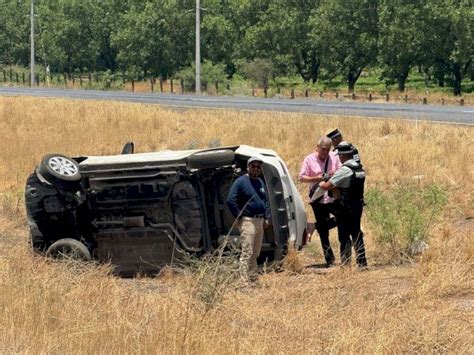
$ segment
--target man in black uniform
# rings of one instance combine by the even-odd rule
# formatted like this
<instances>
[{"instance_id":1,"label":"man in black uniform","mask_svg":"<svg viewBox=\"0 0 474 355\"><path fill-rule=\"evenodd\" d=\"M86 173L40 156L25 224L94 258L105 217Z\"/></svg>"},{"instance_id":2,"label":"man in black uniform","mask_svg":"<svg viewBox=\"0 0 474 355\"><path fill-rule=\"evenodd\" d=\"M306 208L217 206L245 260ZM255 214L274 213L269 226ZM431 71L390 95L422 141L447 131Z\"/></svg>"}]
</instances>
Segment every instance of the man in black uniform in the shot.
<instances>
[{"instance_id":1,"label":"man in black uniform","mask_svg":"<svg viewBox=\"0 0 474 355\"><path fill-rule=\"evenodd\" d=\"M351 259L351 249L353 244L356 252L356 260L359 267L367 267L367 263L363 238L364 235L360 228L362 214L364 203L363 198L364 194L365 174L361 164L356 162L353 158L354 150L352 144L342 141L336 148L342 165L327 182L320 182L319 186L323 189L328 190L333 190L333 194L336 199L335 205L340 245L341 259L342 264L349 264Z\"/></svg>"},{"instance_id":2,"label":"man in black uniform","mask_svg":"<svg viewBox=\"0 0 474 355\"><path fill-rule=\"evenodd\" d=\"M334 151L337 151L337 147L343 140L342 134L337 128L327 134L327 137L331 139L333 148L334 148ZM352 145L353 151L353 158L357 163L361 164L361 162L358 150L354 145Z\"/></svg>"}]
</instances>

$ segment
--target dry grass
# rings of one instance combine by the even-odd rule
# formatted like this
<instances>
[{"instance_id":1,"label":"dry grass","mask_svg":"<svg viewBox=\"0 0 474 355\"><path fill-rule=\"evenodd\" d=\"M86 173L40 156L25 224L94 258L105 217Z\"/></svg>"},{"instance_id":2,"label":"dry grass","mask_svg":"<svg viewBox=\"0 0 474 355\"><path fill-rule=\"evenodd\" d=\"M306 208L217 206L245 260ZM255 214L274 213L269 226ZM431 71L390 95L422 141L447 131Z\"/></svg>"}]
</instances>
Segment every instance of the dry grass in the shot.
<instances>
[{"instance_id":1,"label":"dry grass","mask_svg":"<svg viewBox=\"0 0 474 355\"><path fill-rule=\"evenodd\" d=\"M459 126L295 114L195 110L179 112L152 106L98 102L0 97L0 106L0 297L0 352L21 352L90 353L94 352L241 353L431 352L474 353L474 286L472 275L474 262L473 229L473 165L472 160L473 128ZM167 272L155 279L124 280L109 276L107 266L101 267L48 262L29 254L22 198L24 181L43 154L57 151L70 155L96 155L118 153L125 141L134 140L139 151L183 148L191 144L204 147L212 140L219 139L223 145L244 144L273 148L284 158L293 174L297 175L302 158L314 148L314 142L321 134L337 126L358 146L369 177L368 186L390 187L415 181L420 185L438 183L448 191L450 202L435 230L430 250L416 264L396 268L382 262L383 258L366 226L369 262L374 266L366 272L343 268L323 270L307 266L322 261L317 236L304 253L290 260L299 272L301 263L305 266L300 275L293 272L272 273L262 276L262 287L243 292L232 288L222 294L222 299L204 311L194 296L196 281L192 276ZM303 194L305 186L298 185Z\"/></svg>"}]
</instances>

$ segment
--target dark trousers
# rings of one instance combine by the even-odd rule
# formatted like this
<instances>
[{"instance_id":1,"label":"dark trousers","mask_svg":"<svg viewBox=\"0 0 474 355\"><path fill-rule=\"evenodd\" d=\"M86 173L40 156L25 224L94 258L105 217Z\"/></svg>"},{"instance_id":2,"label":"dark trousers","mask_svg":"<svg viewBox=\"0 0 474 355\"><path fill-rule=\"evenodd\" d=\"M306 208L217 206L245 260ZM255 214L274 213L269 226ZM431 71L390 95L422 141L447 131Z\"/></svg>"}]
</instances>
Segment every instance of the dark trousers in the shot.
<instances>
[{"instance_id":1,"label":"dark trousers","mask_svg":"<svg viewBox=\"0 0 474 355\"><path fill-rule=\"evenodd\" d=\"M351 259L351 250L353 244L356 255L356 261L359 266L363 267L367 266L364 242L364 235L360 227L363 208L363 204L358 204L346 209L339 206L335 207L340 245L341 259L342 264L349 264Z\"/></svg>"},{"instance_id":2,"label":"dark trousers","mask_svg":"<svg viewBox=\"0 0 474 355\"><path fill-rule=\"evenodd\" d=\"M329 230L334 227L334 223L332 219L330 219L330 213L334 213L334 203L322 204L318 202L314 202L311 204L316 220L316 229L320 237L322 247L326 263L329 265L334 263L335 259L333 251L330 245L329 236Z\"/></svg>"}]
</instances>

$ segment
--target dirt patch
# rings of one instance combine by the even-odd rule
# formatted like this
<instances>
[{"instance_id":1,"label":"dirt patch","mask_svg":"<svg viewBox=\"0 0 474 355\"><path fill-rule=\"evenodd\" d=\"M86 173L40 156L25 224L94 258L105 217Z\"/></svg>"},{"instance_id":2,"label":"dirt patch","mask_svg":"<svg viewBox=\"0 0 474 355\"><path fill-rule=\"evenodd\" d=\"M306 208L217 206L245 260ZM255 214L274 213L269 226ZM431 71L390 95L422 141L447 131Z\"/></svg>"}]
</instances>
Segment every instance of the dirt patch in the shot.
<instances>
[{"instance_id":1,"label":"dirt patch","mask_svg":"<svg viewBox=\"0 0 474 355\"><path fill-rule=\"evenodd\" d=\"M474 294L470 294L468 295L450 297L449 300L450 304L451 303L457 308L462 311L468 312L473 314L474 317Z\"/></svg>"}]
</instances>

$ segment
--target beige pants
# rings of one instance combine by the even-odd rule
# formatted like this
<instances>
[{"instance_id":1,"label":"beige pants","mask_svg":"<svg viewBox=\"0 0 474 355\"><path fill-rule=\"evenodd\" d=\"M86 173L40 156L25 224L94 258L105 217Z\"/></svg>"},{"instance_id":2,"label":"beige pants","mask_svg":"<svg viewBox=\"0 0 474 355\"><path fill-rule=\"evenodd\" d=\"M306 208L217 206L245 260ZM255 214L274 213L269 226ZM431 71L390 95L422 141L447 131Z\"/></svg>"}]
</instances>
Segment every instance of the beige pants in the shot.
<instances>
[{"instance_id":1,"label":"beige pants","mask_svg":"<svg viewBox=\"0 0 474 355\"><path fill-rule=\"evenodd\" d=\"M247 282L256 280L257 276L257 259L260 254L262 246L264 231L263 226L264 218L259 218L243 217L240 222L238 227L241 234L241 242L240 269L240 273L242 280Z\"/></svg>"}]
</instances>

